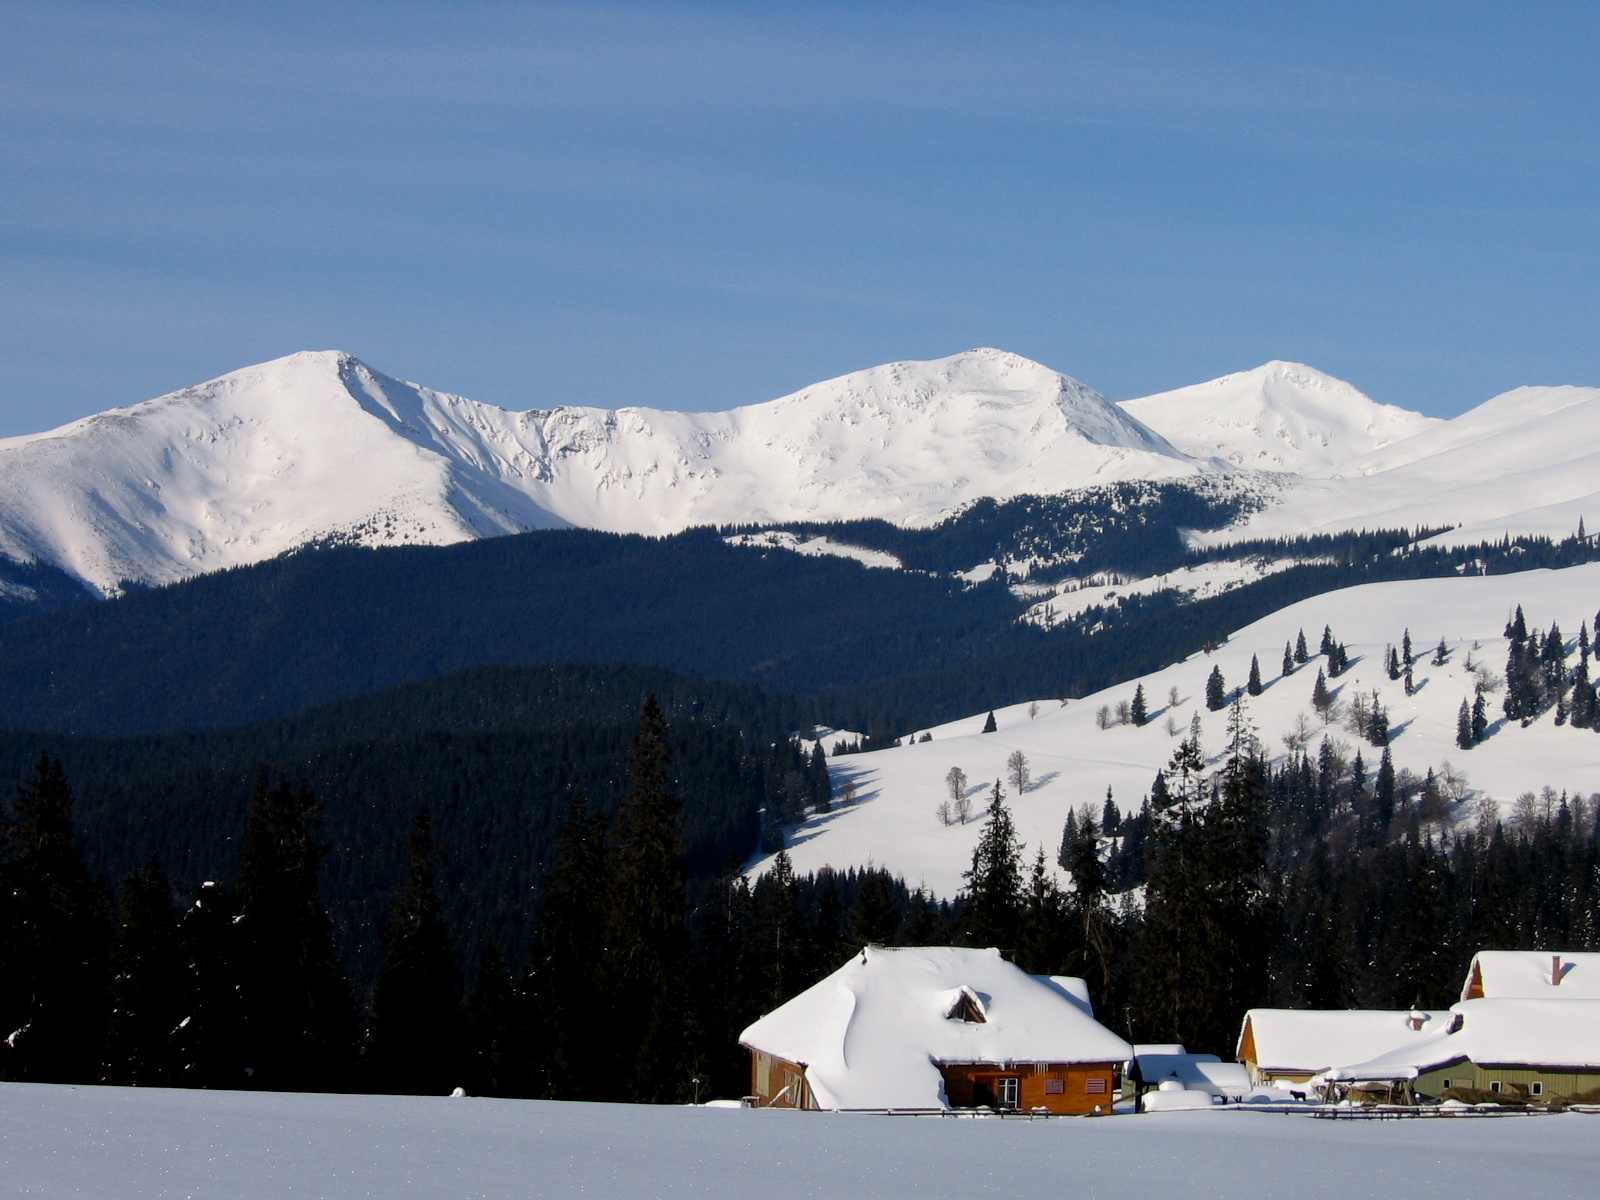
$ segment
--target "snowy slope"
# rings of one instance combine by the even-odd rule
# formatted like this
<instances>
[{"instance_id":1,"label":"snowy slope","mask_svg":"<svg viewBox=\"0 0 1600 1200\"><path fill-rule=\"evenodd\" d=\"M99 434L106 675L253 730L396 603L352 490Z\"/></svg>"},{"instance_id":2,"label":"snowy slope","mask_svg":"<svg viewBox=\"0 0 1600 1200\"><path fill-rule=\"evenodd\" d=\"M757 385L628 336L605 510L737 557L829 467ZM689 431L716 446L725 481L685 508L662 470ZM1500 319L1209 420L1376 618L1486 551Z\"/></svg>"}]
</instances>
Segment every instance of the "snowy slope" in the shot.
<instances>
[{"instance_id":1,"label":"snowy slope","mask_svg":"<svg viewBox=\"0 0 1600 1200\"><path fill-rule=\"evenodd\" d=\"M129 408L113 410L50 432L0 441L0 555L55 564L105 590L124 579L156 583L263 559L313 540L345 536L366 544L439 543L563 524L661 534L696 524L878 517L906 523L928 522L975 498L1061 490L1098 482L1193 475L1203 469L1088 387L1030 361L997 350L977 350L937 361L890 364L827 381L775 401L714 414L567 407L518 413L390 379L339 352L299 353Z\"/></svg>"},{"instance_id":2,"label":"snowy slope","mask_svg":"<svg viewBox=\"0 0 1600 1200\"><path fill-rule=\"evenodd\" d=\"M1392 1196L1400 1179L1408 1196L1444 1200L1471 1192L1514 1195L1534 1189L1542 1200L1588 1200L1600 1171L1595 1116L1573 1114L1486 1120L1332 1121L1231 1110L1045 1121L970 1119L443 1098L274 1094L0 1084L0 1195L125 1200L283 1197L496 1200L578 1197L749 1200L780 1194L810 1200L869 1197L885 1200L1016 1197L1020 1180L1071 1181L1059 1190L1084 1200L1175 1195L1255 1200L1290 1193L1305 1200L1375 1200Z\"/></svg>"},{"instance_id":3,"label":"snowy slope","mask_svg":"<svg viewBox=\"0 0 1600 1200\"><path fill-rule=\"evenodd\" d=\"M1347 461L1444 424L1437 419L1374 401L1349 384L1302 364L1274 361L1250 370L1175 390L1122 402L1121 407L1185 452L1200 459L1216 458L1240 468L1320 477Z\"/></svg>"},{"instance_id":4,"label":"snowy slope","mask_svg":"<svg viewBox=\"0 0 1600 1200\"><path fill-rule=\"evenodd\" d=\"M853 779L860 791L858 804L806 822L791 837L790 853L798 872L875 863L947 897L958 891L979 833L985 798L1013 750L1022 750L1031 764L1034 787L1008 801L1030 858L1041 845L1052 864L1069 810L1102 804L1109 786L1120 806L1136 808L1197 712L1201 716L1203 745L1209 755L1221 755L1225 714L1205 710L1205 678L1219 665L1230 688L1245 683L1252 654L1258 656L1266 689L1246 706L1264 744L1279 757L1286 753L1281 740L1304 715L1314 747L1325 733L1362 751L1371 765L1381 754L1341 726L1322 727L1309 702L1320 658L1280 679L1282 649L1303 628L1314 649L1326 624L1348 647L1353 665L1335 684L1341 701L1377 689L1390 712L1394 761L1420 776L1450 760L1475 791L1508 803L1521 793L1549 788L1600 791L1600 733L1555 726L1550 713L1528 728L1498 722L1485 744L1463 752L1454 743L1458 705L1474 694L1467 656L1503 673L1507 650L1502 634L1509 612L1520 602L1530 623L1544 629L1557 620L1569 638L1600 609L1600 563L1556 571L1373 584L1332 592L1295 604L1238 631L1221 649L1064 705L1050 698L997 711L998 732L982 735L983 712L931 730L933 741L829 760L836 786ZM974 818L968 825L943 826L935 815L950 767L960 766L970 779ZM1414 668L1417 693L1408 698L1383 668L1386 645L1399 643L1408 627L1420 657ZM1096 709L1130 699L1142 681L1151 715L1148 725L1097 729ZM1430 652L1442 636L1452 649L1443 667L1429 666ZM1180 702L1169 709L1167 697L1176 687ZM1496 718L1503 692L1490 697ZM1179 734L1168 733L1169 715Z\"/></svg>"},{"instance_id":5,"label":"snowy slope","mask_svg":"<svg viewBox=\"0 0 1600 1200\"><path fill-rule=\"evenodd\" d=\"M1465 545L1512 534L1542 534L1558 539L1572 534L1582 516L1592 525L1600 511L1600 387L1522 387L1494 398L1460 416L1337 466L1325 479L1299 479L1281 493L1276 502L1220 537L1231 538L1382 527L1461 526L1439 540Z\"/></svg>"}]
</instances>

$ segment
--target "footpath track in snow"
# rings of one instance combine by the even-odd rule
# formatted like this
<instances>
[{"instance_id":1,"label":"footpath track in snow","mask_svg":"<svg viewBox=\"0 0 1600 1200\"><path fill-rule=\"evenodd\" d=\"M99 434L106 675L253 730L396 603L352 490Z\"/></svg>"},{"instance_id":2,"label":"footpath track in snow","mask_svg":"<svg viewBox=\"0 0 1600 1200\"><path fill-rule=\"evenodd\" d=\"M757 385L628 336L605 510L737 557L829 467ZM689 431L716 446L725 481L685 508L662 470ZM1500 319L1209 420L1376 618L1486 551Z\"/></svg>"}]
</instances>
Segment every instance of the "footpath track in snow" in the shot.
<instances>
[{"instance_id":1,"label":"footpath track in snow","mask_svg":"<svg viewBox=\"0 0 1600 1200\"><path fill-rule=\"evenodd\" d=\"M1543 1200L1591 1200L1600 1190L1600 1124L1577 1113L1522 1121L1265 1121L1234 1111L1199 1111L1059 1121L885 1120L869 1115L677 1108L478 1099L305 1095L3 1084L0 1088L0 1197L100 1197L128 1200L290 1197L483 1200L554 1197L880 1198L886 1200L1057 1194L1088 1200L1168 1195L1235 1199L1293 1194L1297 1200L1537 1194Z\"/></svg>"}]
</instances>

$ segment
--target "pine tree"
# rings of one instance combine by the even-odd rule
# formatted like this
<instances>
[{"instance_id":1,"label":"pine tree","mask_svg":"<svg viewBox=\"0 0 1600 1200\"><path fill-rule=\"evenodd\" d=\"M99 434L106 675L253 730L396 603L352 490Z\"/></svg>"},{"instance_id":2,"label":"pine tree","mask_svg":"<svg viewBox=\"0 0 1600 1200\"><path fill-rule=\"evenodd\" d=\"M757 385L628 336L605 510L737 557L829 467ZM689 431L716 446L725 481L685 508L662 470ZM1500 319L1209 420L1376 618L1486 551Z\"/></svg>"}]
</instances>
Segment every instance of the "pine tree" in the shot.
<instances>
[{"instance_id":1,"label":"pine tree","mask_svg":"<svg viewBox=\"0 0 1600 1200\"><path fill-rule=\"evenodd\" d=\"M1102 832L1105 836L1112 837L1117 835L1122 819L1121 815L1114 801L1111 787L1108 786L1100 823Z\"/></svg>"},{"instance_id":2,"label":"pine tree","mask_svg":"<svg viewBox=\"0 0 1600 1200\"><path fill-rule=\"evenodd\" d=\"M458 971L443 918L434 870L442 855L426 805L417 809L407 844L406 878L395 894L384 933L384 959L374 992L372 1030L368 1061L377 1089L395 1093L445 1095L463 1082Z\"/></svg>"},{"instance_id":3,"label":"pine tree","mask_svg":"<svg viewBox=\"0 0 1600 1200\"><path fill-rule=\"evenodd\" d=\"M1099 842L1099 830L1091 813L1086 810L1072 832L1072 844L1063 846L1063 854L1066 859L1065 867L1073 880L1075 897L1080 904L1098 904L1104 894L1106 879L1104 866L1100 859Z\"/></svg>"},{"instance_id":4,"label":"pine tree","mask_svg":"<svg viewBox=\"0 0 1600 1200\"><path fill-rule=\"evenodd\" d=\"M1319 654L1326 656L1330 654L1335 644L1335 641L1331 632L1331 626L1326 625L1319 646Z\"/></svg>"},{"instance_id":5,"label":"pine tree","mask_svg":"<svg viewBox=\"0 0 1600 1200\"><path fill-rule=\"evenodd\" d=\"M1463 699L1458 711L1456 741L1459 748L1465 750L1471 749L1475 744L1472 731L1472 715L1468 701Z\"/></svg>"},{"instance_id":6,"label":"pine tree","mask_svg":"<svg viewBox=\"0 0 1600 1200\"><path fill-rule=\"evenodd\" d=\"M1449 656L1449 651L1445 639L1441 637L1431 661L1431 665L1436 666L1442 666L1447 663Z\"/></svg>"},{"instance_id":7,"label":"pine tree","mask_svg":"<svg viewBox=\"0 0 1600 1200\"><path fill-rule=\"evenodd\" d=\"M1258 660L1256 656L1252 655L1250 670L1246 688L1249 695L1258 697L1262 692L1263 688Z\"/></svg>"},{"instance_id":8,"label":"pine tree","mask_svg":"<svg viewBox=\"0 0 1600 1200\"><path fill-rule=\"evenodd\" d=\"M1312 692L1311 701L1313 708L1325 721L1332 706L1332 698L1327 686L1327 677L1320 667Z\"/></svg>"},{"instance_id":9,"label":"pine tree","mask_svg":"<svg viewBox=\"0 0 1600 1200\"><path fill-rule=\"evenodd\" d=\"M966 885L961 900L961 932L967 945L1006 947L1015 946L1021 902L1021 847L1003 797L1000 782L996 781L991 797L988 816L974 851L971 867L964 874Z\"/></svg>"},{"instance_id":10,"label":"pine tree","mask_svg":"<svg viewBox=\"0 0 1600 1200\"><path fill-rule=\"evenodd\" d=\"M1310 656L1308 650L1303 629L1298 631L1294 654L1295 662L1302 665L1309 661Z\"/></svg>"},{"instance_id":11,"label":"pine tree","mask_svg":"<svg viewBox=\"0 0 1600 1200\"><path fill-rule=\"evenodd\" d=\"M612 1043L631 1099L643 1102L671 1102L684 1096L688 1080L682 1056L687 958L687 936L681 804L671 784L666 722L654 694L646 697L630 755L629 783L613 828L610 888L607 916L604 974L612 1016Z\"/></svg>"},{"instance_id":12,"label":"pine tree","mask_svg":"<svg viewBox=\"0 0 1600 1200\"><path fill-rule=\"evenodd\" d=\"M1061 974L1065 969L1071 951L1063 918L1063 899L1045 860L1042 846L1037 852L1026 885L1021 894L1017 946L1017 960L1024 969L1034 974Z\"/></svg>"},{"instance_id":13,"label":"pine tree","mask_svg":"<svg viewBox=\"0 0 1600 1200\"><path fill-rule=\"evenodd\" d=\"M1484 693L1480 689L1476 694L1473 704L1472 717L1472 741L1474 746L1481 744L1487 736L1488 730L1487 705Z\"/></svg>"},{"instance_id":14,"label":"pine tree","mask_svg":"<svg viewBox=\"0 0 1600 1200\"><path fill-rule=\"evenodd\" d=\"M983 733L990 733L998 731L994 712L992 710L988 713L981 731Z\"/></svg>"},{"instance_id":15,"label":"pine tree","mask_svg":"<svg viewBox=\"0 0 1600 1200\"><path fill-rule=\"evenodd\" d=\"M1295 664L1292 650L1288 642L1286 642L1283 659L1280 670L1281 676L1286 678L1293 673Z\"/></svg>"},{"instance_id":16,"label":"pine tree","mask_svg":"<svg viewBox=\"0 0 1600 1200\"><path fill-rule=\"evenodd\" d=\"M241 852L239 878L239 930L243 943L239 957L248 1086L270 1090L334 1090L347 1084L354 1051L354 1015L343 975L333 953L329 921L319 895L317 871L327 847L314 841L314 826L321 809L311 790L291 787L285 778L269 789L263 772L258 777Z\"/></svg>"},{"instance_id":17,"label":"pine tree","mask_svg":"<svg viewBox=\"0 0 1600 1200\"><path fill-rule=\"evenodd\" d=\"M0 825L0 919L0 1080L92 1084L100 1073L106 1026L108 987L109 897L89 873L74 844L72 793L59 760L41 753L31 777L17 787L10 818Z\"/></svg>"},{"instance_id":18,"label":"pine tree","mask_svg":"<svg viewBox=\"0 0 1600 1200\"><path fill-rule=\"evenodd\" d=\"M1413 646L1410 633L1408 628L1406 628L1403 635L1402 646L1402 654L1405 665L1410 666L1414 661Z\"/></svg>"},{"instance_id":19,"label":"pine tree","mask_svg":"<svg viewBox=\"0 0 1600 1200\"><path fill-rule=\"evenodd\" d=\"M1408 663L1403 670L1403 681L1404 693L1408 696L1414 695L1415 691L1415 685L1412 666Z\"/></svg>"},{"instance_id":20,"label":"pine tree","mask_svg":"<svg viewBox=\"0 0 1600 1200\"><path fill-rule=\"evenodd\" d=\"M245 1022L245 941L241 931L237 898L231 891L215 882L204 883L178 923L183 979L181 998L183 1016L172 1030L179 1085L192 1088L242 1089L253 1084L253 1078L245 1073L254 1057L248 1050Z\"/></svg>"},{"instance_id":21,"label":"pine tree","mask_svg":"<svg viewBox=\"0 0 1600 1200\"><path fill-rule=\"evenodd\" d=\"M184 1016L183 960L180 951L177 917L172 909L171 888L157 858L152 855L145 874L130 873L123 883L112 953L111 1011L103 1082L143 1086L171 1086L178 1079L178 1063L173 1034Z\"/></svg>"},{"instance_id":22,"label":"pine tree","mask_svg":"<svg viewBox=\"0 0 1600 1200\"><path fill-rule=\"evenodd\" d=\"M1148 723L1148 712L1142 683L1138 683L1136 688L1130 708L1130 717L1133 724L1141 727Z\"/></svg>"},{"instance_id":23,"label":"pine tree","mask_svg":"<svg viewBox=\"0 0 1600 1200\"><path fill-rule=\"evenodd\" d=\"M833 795L833 791L825 754L819 741L807 760L808 781L810 785L812 807L816 813L825 814L831 811ZM925 733L923 740L929 740Z\"/></svg>"},{"instance_id":24,"label":"pine tree","mask_svg":"<svg viewBox=\"0 0 1600 1200\"><path fill-rule=\"evenodd\" d=\"M1382 704L1378 693L1374 689L1366 731L1369 743L1375 747L1387 747L1389 740L1389 716L1387 708Z\"/></svg>"},{"instance_id":25,"label":"pine tree","mask_svg":"<svg viewBox=\"0 0 1600 1200\"><path fill-rule=\"evenodd\" d=\"M752 960L764 1009L774 1008L791 998L806 982L805 947L797 887L791 860L786 851L780 851L765 874L757 883L753 893Z\"/></svg>"},{"instance_id":26,"label":"pine tree","mask_svg":"<svg viewBox=\"0 0 1600 1200\"><path fill-rule=\"evenodd\" d=\"M1206 701L1208 709L1212 711L1220 711L1228 704L1224 679L1219 665L1214 665L1206 683Z\"/></svg>"},{"instance_id":27,"label":"pine tree","mask_svg":"<svg viewBox=\"0 0 1600 1200\"><path fill-rule=\"evenodd\" d=\"M1387 836L1387 831L1394 818L1396 805L1396 775L1389 749L1385 747L1374 784L1374 821L1376 838L1380 841Z\"/></svg>"},{"instance_id":28,"label":"pine tree","mask_svg":"<svg viewBox=\"0 0 1600 1200\"><path fill-rule=\"evenodd\" d=\"M1391 644L1386 651L1386 671L1391 681L1399 681L1401 674L1401 667L1400 656Z\"/></svg>"}]
</instances>

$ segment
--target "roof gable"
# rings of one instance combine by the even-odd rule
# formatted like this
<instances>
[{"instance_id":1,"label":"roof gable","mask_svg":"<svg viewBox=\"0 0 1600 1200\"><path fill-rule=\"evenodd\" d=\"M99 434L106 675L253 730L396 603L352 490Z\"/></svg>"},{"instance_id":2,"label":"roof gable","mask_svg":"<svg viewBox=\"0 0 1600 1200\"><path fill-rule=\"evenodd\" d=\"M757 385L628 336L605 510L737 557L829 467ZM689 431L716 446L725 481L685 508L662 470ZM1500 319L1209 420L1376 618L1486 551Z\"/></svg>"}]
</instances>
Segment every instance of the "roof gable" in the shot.
<instances>
[{"instance_id":1,"label":"roof gable","mask_svg":"<svg viewBox=\"0 0 1600 1200\"><path fill-rule=\"evenodd\" d=\"M1239 1054L1264 1070L1314 1073L1346 1063L1365 1061L1434 1034L1446 1024L1444 1011L1251 1009L1247 1014L1241 1033Z\"/></svg>"},{"instance_id":2,"label":"roof gable","mask_svg":"<svg viewBox=\"0 0 1600 1200\"><path fill-rule=\"evenodd\" d=\"M1473 957L1460 999L1600 999L1600 952L1518 951L1480 951Z\"/></svg>"}]
</instances>

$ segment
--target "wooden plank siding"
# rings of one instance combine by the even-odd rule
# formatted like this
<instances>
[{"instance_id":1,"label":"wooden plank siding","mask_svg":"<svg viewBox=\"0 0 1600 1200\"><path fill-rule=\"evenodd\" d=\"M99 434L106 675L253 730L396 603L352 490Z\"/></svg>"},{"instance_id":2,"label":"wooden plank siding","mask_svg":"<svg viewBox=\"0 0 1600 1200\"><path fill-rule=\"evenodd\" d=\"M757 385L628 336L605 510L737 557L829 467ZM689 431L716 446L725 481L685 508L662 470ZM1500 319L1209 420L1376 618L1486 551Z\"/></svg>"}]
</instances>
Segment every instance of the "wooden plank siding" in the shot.
<instances>
[{"instance_id":1,"label":"wooden plank siding","mask_svg":"<svg viewBox=\"0 0 1600 1200\"><path fill-rule=\"evenodd\" d=\"M1028 1063L1008 1064L981 1063L977 1064L942 1064L939 1069L944 1078L947 1102L951 1108L996 1107L1000 1090L998 1081L1007 1078L1016 1079L1018 1092L1016 1106L1019 1110L1044 1109L1054 1113L1071 1114L1092 1112L1097 1106L1110 1112L1119 1069L1119 1064L1068 1064Z\"/></svg>"},{"instance_id":2,"label":"wooden plank siding","mask_svg":"<svg viewBox=\"0 0 1600 1200\"><path fill-rule=\"evenodd\" d=\"M804 1066L760 1051L751 1050L751 1096L756 1107L815 1109L817 1106L805 1079Z\"/></svg>"},{"instance_id":3,"label":"wooden plank siding","mask_svg":"<svg viewBox=\"0 0 1600 1200\"><path fill-rule=\"evenodd\" d=\"M1528 1094L1533 1082L1543 1083L1543 1098L1564 1097L1588 1093L1600 1087L1600 1070L1592 1068L1575 1068L1558 1065L1542 1066L1523 1064L1499 1065L1477 1065L1468 1060L1459 1060L1453 1064L1432 1069L1419 1076L1414 1085L1417 1094L1436 1097L1442 1094L1448 1081L1450 1087L1493 1092L1492 1083L1499 1082L1504 1090Z\"/></svg>"}]
</instances>

